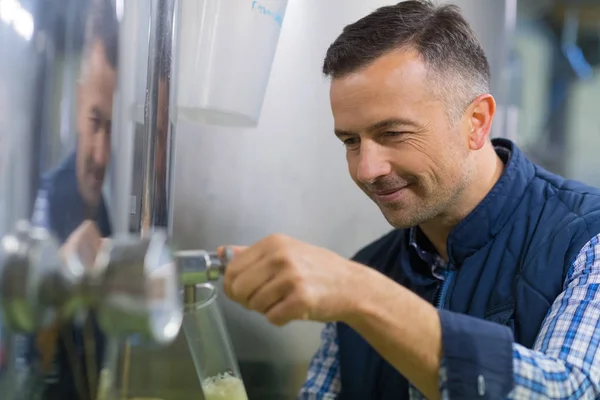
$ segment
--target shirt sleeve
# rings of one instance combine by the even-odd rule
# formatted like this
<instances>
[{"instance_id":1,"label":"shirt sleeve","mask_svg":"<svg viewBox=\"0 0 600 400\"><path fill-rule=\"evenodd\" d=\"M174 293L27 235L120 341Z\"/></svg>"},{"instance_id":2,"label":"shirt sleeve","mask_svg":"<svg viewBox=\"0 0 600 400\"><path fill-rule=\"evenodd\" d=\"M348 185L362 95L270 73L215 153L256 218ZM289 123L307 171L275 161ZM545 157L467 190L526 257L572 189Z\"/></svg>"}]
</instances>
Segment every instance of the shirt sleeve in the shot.
<instances>
[{"instance_id":1,"label":"shirt sleeve","mask_svg":"<svg viewBox=\"0 0 600 400\"><path fill-rule=\"evenodd\" d=\"M299 393L297 400L318 400L335 399L340 392L341 388L341 383L339 361L339 350L336 327L335 323L327 323L324 328L321 334L321 344L311 361L306 380Z\"/></svg>"},{"instance_id":2,"label":"shirt sleeve","mask_svg":"<svg viewBox=\"0 0 600 400\"><path fill-rule=\"evenodd\" d=\"M584 246L569 270L563 291L553 303L532 349L514 343L511 331L506 327L467 316L440 310L443 335L444 357L440 371L440 390L444 399L466 398L507 399L593 399L600 397L600 252L600 235L593 238ZM479 332L476 338L472 335L472 331ZM462 341L462 354L458 349Z\"/></svg>"}]
</instances>

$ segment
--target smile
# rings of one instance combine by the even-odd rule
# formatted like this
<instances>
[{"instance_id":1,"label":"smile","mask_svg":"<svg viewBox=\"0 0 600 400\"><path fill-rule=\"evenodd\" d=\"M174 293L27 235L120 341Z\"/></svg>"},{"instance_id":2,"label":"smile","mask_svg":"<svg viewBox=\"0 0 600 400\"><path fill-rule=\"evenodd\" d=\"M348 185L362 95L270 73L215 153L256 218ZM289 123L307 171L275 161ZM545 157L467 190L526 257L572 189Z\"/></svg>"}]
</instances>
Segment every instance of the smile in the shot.
<instances>
[{"instance_id":1,"label":"smile","mask_svg":"<svg viewBox=\"0 0 600 400\"><path fill-rule=\"evenodd\" d=\"M408 185L403 187L395 189L385 191L377 192L372 192L373 199L379 203L389 203L397 201L402 197L403 197L406 192Z\"/></svg>"}]
</instances>

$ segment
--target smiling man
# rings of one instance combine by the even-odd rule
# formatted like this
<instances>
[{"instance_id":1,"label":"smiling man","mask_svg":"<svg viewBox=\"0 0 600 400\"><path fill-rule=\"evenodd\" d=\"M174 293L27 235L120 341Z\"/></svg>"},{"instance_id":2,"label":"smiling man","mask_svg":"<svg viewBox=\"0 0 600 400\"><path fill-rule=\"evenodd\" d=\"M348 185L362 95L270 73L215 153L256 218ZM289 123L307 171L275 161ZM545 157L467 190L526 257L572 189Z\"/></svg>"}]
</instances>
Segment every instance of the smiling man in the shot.
<instances>
[{"instance_id":1,"label":"smiling man","mask_svg":"<svg viewBox=\"0 0 600 400\"><path fill-rule=\"evenodd\" d=\"M227 270L224 283L227 294L246 307L265 314L270 321L279 325L295 320L308 319L325 322L321 346L314 357L299 399L463 399L598 398L600 394L600 236L600 190L552 174L528 161L515 144L507 140L488 138L497 105L489 93L490 73L487 59L476 37L456 6L438 6L426 1L407 1L380 9L347 27L327 51L323 71L331 80L331 103L337 136L345 145L349 172L356 184L374 201L395 230L359 251L351 261L326 250L277 234L247 248L241 248Z\"/></svg>"},{"instance_id":2,"label":"smiling man","mask_svg":"<svg viewBox=\"0 0 600 400\"><path fill-rule=\"evenodd\" d=\"M110 0L92 0L91 5L90 16L86 22L86 29L80 75L77 84L77 143L76 150L63 161L59 166L44 177L39 195L36 202L36 209L33 219L35 224L49 228L62 243L85 220L94 220L104 237L110 235L110 226L107 209L102 194L102 188L110 159L113 104L117 81L118 44L118 21Z\"/></svg>"}]
</instances>

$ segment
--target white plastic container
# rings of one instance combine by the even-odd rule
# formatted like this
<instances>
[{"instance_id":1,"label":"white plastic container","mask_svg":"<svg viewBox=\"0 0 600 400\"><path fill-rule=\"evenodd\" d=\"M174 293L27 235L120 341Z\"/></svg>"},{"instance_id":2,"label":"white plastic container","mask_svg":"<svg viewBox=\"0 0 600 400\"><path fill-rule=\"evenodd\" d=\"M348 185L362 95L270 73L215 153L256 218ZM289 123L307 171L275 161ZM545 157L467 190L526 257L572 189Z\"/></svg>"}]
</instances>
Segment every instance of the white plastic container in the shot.
<instances>
[{"instance_id":1,"label":"white plastic container","mask_svg":"<svg viewBox=\"0 0 600 400\"><path fill-rule=\"evenodd\" d=\"M177 90L177 117L194 122L216 125L250 127L257 126L287 5L287 0L181 0L181 12L179 18L177 66L175 79Z\"/></svg>"}]
</instances>

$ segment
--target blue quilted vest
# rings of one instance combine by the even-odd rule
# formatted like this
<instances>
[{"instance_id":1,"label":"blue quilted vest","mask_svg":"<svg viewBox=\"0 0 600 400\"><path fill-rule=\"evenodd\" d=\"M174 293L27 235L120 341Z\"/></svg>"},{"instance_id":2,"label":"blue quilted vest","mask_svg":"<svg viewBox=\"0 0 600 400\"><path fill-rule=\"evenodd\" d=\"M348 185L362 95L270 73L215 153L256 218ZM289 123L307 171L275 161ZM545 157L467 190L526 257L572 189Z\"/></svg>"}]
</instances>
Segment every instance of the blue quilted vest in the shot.
<instances>
[{"instance_id":1,"label":"blue quilted vest","mask_svg":"<svg viewBox=\"0 0 600 400\"><path fill-rule=\"evenodd\" d=\"M505 169L502 176L484 200L462 221L454 228L447 240L447 247L450 265L454 267L443 284L432 275L430 266L421 259L414 247L409 245L409 230L395 230L359 251L353 260L376 269L438 307L450 311L449 315L459 313L490 321L508 327L513 334L515 342L531 348L551 304L562 291L568 269L584 245L594 236L600 233L600 190L556 176L531 163L511 141L496 138L493 143L500 155L505 154ZM347 325L339 323L337 327L342 385L341 400L389 400L408 399L408 381L392 367L361 337ZM499 398L505 396L512 385L512 376L500 377L484 397L470 395L467 388L461 393L451 393L451 398ZM448 370L448 377L474 373L466 363L463 370ZM508 362L500 366L498 370L512 371L512 361L508 357ZM491 344L489 352L480 357L494 357ZM480 351L487 352L485 345ZM469 323L464 320L455 323Z\"/></svg>"}]
</instances>

